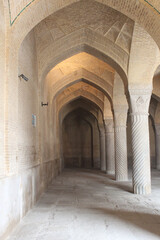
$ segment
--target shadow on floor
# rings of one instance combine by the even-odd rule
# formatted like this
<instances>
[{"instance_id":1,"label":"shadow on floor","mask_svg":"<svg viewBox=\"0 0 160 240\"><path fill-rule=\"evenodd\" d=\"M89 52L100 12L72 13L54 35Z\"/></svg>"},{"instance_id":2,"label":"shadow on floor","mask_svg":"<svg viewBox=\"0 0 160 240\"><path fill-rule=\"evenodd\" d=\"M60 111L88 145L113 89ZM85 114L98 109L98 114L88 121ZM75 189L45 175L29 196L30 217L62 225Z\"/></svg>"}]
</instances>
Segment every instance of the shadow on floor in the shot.
<instances>
[{"instance_id":1,"label":"shadow on floor","mask_svg":"<svg viewBox=\"0 0 160 240\"><path fill-rule=\"evenodd\" d=\"M160 215L136 212L127 211L121 210L113 210L105 208L92 208L89 210L91 210L97 213L108 215L123 221L127 224L128 224L128 227L132 228L134 232L134 230L132 226L138 227L139 228L156 235L160 237ZM106 222L107 224L107 221Z\"/></svg>"},{"instance_id":2,"label":"shadow on floor","mask_svg":"<svg viewBox=\"0 0 160 240\"><path fill-rule=\"evenodd\" d=\"M88 177L86 178L94 180L97 182L97 177L99 177L98 180L99 183L104 184L111 187L118 188L125 191L129 193L133 193L133 189L132 185L131 180L127 181L118 182L115 180L115 176L113 175L106 174L99 170L82 169L78 169L74 168L76 169L65 169L64 172L66 171L66 172L71 170L82 174L83 173L89 173L91 174L84 177ZM105 176L105 181L104 179Z\"/></svg>"}]
</instances>

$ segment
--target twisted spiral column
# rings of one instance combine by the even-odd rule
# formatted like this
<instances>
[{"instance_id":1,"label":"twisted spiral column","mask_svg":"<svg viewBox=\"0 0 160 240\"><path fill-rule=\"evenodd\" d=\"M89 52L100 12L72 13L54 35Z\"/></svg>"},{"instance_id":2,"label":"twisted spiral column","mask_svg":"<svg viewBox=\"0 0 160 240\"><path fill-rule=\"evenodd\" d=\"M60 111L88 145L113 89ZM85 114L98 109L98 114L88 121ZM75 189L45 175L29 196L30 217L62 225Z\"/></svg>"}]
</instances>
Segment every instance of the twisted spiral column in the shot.
<instances>
[{"instance_id":1,"label":"twisted spiral column","mask_svg":"<svg viewBox=\"0 0 160 240\"><path fill-rule=\"evenodd\" d=\"M155 128L156 138L156 166L157 170L160 170L160 124L155 124Z\"/></svg>"},{"instance_id":2,"label":"twisted spiral column","mask_svg":"<svg viewBox=\"0 0 160 240\"><path fill-rule=\"evenodd\" d=\"M115 143L114 134L113 119L108 119L110 120L105 120L105 131L106 147L106 173L109 174L115 174Z\"/></svg>"},{"instance_id":3,"label":"twisted spiral column","mask_svg":"<svg viewBox=\"0 0 160 240\"><path fill-rule=\"evenodd\" d=\"M102 171L106 171L106 159L105 144L105 134L104 129L101 129L100 132L100 151L101 165L101 169Z\"/></svg>"},{"instance_id":4,"label":"twisted spiral column","mask_svg":"<svg viewBox=\"0 0 160 240\"><path fill-rule=\"evenodd\" d=\"M150 163L150 157L149 136L148 115L149 114L142 113L144 114L138 113L134 113L136 114L131 114L132 130L132 141L133 161L133 187L134 193L139 194L147 194L151 192L151 184Z\"/></svg>"},{"instance_id":5,"label":"twisted spiral column","mask_svg":"<svg viewBox=\"0 0 160 240\"><path fill-rule=\"evenodd\" d=\"M126 130L126 126L116 126L115 124L115 152L116 162L115 166L116 178L117 181L127 181L128 179L128 172L127 155L127 145Z\"/></svg>"}]
</instances>

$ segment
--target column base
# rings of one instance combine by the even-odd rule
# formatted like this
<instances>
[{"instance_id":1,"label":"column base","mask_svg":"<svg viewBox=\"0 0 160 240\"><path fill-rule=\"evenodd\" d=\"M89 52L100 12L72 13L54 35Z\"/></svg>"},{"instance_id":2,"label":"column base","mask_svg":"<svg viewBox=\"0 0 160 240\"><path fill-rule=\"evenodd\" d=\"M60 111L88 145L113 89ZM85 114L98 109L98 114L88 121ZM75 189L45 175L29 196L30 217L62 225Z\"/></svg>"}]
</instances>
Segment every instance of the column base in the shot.
<instances>
[{"instance_id":1,"label":"column base","mask_svg":"<svg viewBox=\"0 0 160 240\"><path fill-rule=\"evenodd\" d=\"M102 173L103 172L106 172L106 169L105 168L101 168Z\"/></svg>"},{"instance_id":2,"label":"column base","mask_svg":"<svg viewBox=\"0 0 160 240\"><path fill-rule=\"evenodd\" d=\"M115 175L115 171L108 170L107 169L106 174L111 175Z\"/></svg>"},{"instance_id":3,"label":"column base","mask_svg":"<svg viewBox=\"0 0 160 240\"><path fill-rule=\"evenodd\" d=\"M128 181L128 175L116 175L116 181Z\"/></svg>"},{"instance_id":4,"label":"column base","mask_svg":"<svg viewBox=\"0 0 160 240\"><path fill-rule=\"evenodd\" d=\"M146 185L148 186L134 186L133 189L134 194L143 195L150 194L151 192L151 185Z\"/></svg>"}]
</instances>

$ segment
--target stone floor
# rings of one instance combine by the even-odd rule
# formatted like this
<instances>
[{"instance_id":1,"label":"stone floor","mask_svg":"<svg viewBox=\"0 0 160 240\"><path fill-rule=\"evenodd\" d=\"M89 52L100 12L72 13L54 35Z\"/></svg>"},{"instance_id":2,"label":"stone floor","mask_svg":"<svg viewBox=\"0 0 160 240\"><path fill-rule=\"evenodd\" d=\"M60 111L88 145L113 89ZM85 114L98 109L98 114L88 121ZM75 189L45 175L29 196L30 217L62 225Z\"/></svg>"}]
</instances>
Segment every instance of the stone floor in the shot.
<instances>
[{"instance_id":1,"label":"stone floor","mask_svg":"<svg viewBox=\"0 0 160 240\"><path fill-rule=\"evenodd\" d=\"M156 240L160 239L160 172L156 171L152 172L152 194L148 196L143 196L133 195L131 192L131 181L119 183L115 182L112 177L96 171L72 170L66 170L59 176L42 196L36 205L27 215L8 239L9 240L125 240Z\"/></svg>"}]
</instances>

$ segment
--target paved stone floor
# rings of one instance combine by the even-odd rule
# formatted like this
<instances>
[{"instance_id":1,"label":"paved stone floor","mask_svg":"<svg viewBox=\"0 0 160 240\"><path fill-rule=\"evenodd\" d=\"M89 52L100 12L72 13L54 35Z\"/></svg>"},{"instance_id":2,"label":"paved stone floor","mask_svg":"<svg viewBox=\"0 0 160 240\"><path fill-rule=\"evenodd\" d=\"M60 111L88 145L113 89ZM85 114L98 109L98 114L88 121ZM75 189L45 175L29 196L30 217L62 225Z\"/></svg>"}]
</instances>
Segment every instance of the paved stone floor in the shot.
<instances>
[{"instance_id":1,"label":"paved stone floor","mask_svg":"<svg viewBox=\"0 0 160 240\"><path fill-rule=\"evenodd\" d=\"M153 240L160 239L160 172L156 171L152 172L152 194L148 196L143 196L133 195L131 192L131 181L119 183L115 182L111 176L107 176L97 171L69 170L65 170L53 183L43 195L34 207L26 216L8 239L11 240L125 240Z\"/></svg>"}]
</instances>

